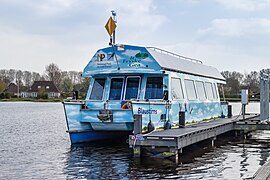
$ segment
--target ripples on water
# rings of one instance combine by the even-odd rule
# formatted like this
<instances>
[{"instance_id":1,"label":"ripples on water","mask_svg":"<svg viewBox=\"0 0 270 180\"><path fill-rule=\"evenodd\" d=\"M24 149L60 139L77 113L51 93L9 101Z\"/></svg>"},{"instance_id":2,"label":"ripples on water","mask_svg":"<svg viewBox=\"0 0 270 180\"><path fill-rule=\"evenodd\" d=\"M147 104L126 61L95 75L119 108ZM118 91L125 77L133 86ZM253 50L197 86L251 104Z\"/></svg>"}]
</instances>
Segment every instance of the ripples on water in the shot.
<instances>
[{"instance_id":1,"label":"ripples on water","mask_svg":"<svg viewBox=\"0 0 270 180\"><path fill-rule=\"evenodd\" d=\"M176 166L172 161L153 158L135 159L132 156L132 152L125 143L117 144L113 142L105 143L86 144L71 146L66 132L66 127L64 114L61 103L36 103L14 102L0 103L0 179L105 179L250 179L260 166L262 166L269 158L270 136L270 132L264 131L255 132L252 137L245 141L238 138L236 139L232 135L228 137L222 136L217 139L217 148L211 150L209 141L205 141L199 144L186 148L181 156L182 164ZM256 106L250 110L256 110Z\"/></svg>"}]
</instances>

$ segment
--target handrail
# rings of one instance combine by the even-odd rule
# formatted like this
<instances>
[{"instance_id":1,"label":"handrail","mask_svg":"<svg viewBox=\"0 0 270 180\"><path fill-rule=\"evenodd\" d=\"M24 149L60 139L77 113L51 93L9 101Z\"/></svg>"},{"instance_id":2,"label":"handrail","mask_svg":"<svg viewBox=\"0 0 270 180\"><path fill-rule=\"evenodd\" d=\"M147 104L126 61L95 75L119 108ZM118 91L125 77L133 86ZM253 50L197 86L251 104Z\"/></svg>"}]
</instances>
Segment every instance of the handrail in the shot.
<instances>
[{"instance_id":1,"label":"handrail","mask_svg":"<svg viewBox=\"0 0 270 180\"><path fill-rule=\"evenodd\" d=\"M146 47L155 51L160 51L162 53L170 55L174 57L176 57L182 59L187 60L198 63L202 64L204 63L200 60L187 57L176 54L169 51L154 47Z\"/></svg>"}]
</instances>

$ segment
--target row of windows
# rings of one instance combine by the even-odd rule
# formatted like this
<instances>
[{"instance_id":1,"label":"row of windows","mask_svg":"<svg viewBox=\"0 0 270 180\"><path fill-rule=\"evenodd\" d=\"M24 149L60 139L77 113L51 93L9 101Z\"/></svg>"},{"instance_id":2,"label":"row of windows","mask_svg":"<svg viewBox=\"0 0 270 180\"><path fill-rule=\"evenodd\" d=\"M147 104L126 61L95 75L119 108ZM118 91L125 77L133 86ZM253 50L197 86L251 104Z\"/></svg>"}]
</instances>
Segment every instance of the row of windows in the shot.
<instances>
[{"instance_id":1,"label":"row of windows","mask_svg":"<svg viewBox=\"0 0 270 180\"><path fill-rule=\"evenodd\" d=\"M163 97L163 77L148 77L147 80L145 95L145 99L162 99ZM131 99L137 99L139 95L140 83L140 77L127 77L126 82L126 90L125 92L124 99L128 100ZM120 100L122 96L123 90L124 78L112 78L111 80L109 96L109 100ZM92 100L102 100L103 98L104 91L105 87L105 79L103 78L96 78L94 82L91 94L89 99Z\"/></svg>"},{"instance_id":2,"label":"row of windows","mask_svg":"<svg viewBox=\"0 0 270 180\"><path fill-rule=\"evenodd\" d=\"M202 100L206 100L206 99L210 100L217 99L218 97L216 88L215 84L213 84L209 82L198 81L188 80L186 79L184 80L187 94L187 98L190 100L198 100L196 99ZM172 98L175 99L184 99L183 88L182 89L181 79L176 78L172 78Z\"/></svg>"},{"instance_id":3,"label":"row of windows","mask_svg":"<svg viewBox=\"0 0 270 180\"><path fill-rule=\"evenodd\" d=\"M194 100L198 99L203 100L209 99L210 100L217 99L217 93L215 84L208 82L197 81L189 80L184 80L187 94L187 98L190 100ZM163 99L163 77L148 77L146 82L145 99ZM140 83L141 79L140 77L126 77L126 87L124 97L125 100L133 99L137 99L139 96ZM117 78L112 78L111 80L109 96L109 100L121 100L123 95L124 78L121 77ZM90 100L102 100L104 92L106 78L96 78L93 85L92 91L90 95ZM172 78L172 91L171 89L173 99L184 99L184 95L182 86L181 79L176 78ZM196 88L194 87L196 83Z\"/></svg>"}]
</instances>

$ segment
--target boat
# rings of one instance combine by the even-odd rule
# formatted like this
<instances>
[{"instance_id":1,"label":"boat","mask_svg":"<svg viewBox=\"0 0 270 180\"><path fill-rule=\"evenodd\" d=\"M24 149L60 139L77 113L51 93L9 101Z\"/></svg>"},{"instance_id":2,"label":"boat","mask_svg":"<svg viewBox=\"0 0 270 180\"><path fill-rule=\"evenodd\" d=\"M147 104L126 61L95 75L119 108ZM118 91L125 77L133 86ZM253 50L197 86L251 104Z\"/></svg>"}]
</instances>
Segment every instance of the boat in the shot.
<instances>
[{"instance_id":1,"label":"boat","mask_svg":"<svg viewBox=\"0 0 270 180\"><path fill-rule=\"evenodd\" d=\"M82 77L91 77L90 85L85 100L66 100L63 102L68 130L70 137L72 143L78 143L111 138L115 138L131 134L133 130L134 122L134 115L142 115L142 129L147 131L150 123L153 129L166 128L170 128L176 126L183 126L187 123L203 121L219 117L223 117L227 115L227 105L220 100L218 88L219 84L225 84L225 79L216 68L204 65L201 61L178 55L158 48L150 47L144 47L118 44L103 48L98 50L84 69ZM184 122L178 121L184 117Z\"/></svg>"},{"instance_id":2,"label":"boat","mask_svg":"<svg viewBox=\"0 0 270 180\"><path fill-rule=\"evenodd\" d=\"M176 127L185 127L185 124L198 122L227 116L228 112L226 103L220 100L218 86L225 84L225 79L216 68L205 65L199 60L190 58L173 53L159 48L117 44L111 41L109 46L104 48L98 49L84 69L82 75L84 77L91 77L90 85L85 100L68 99L63 102L67 126L70 137L71 143L78 143L125 137L133 133L134 127L134 118L137 114L141 116L141 125L142 131L147 132L160 129L168 129Z\"/></svg>"}]
</instances>

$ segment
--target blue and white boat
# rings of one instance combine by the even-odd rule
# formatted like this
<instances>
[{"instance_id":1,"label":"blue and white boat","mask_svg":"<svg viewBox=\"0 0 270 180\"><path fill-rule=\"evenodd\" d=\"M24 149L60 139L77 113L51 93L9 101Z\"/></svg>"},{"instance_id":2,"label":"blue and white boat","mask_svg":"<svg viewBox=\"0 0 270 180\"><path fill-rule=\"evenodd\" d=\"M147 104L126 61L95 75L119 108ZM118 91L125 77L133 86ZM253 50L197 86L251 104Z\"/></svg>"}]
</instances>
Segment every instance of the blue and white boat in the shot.
<instances>
[{"instance_id":1,"label":"blue and white boat","mask_svg":"<svg viewBox=\"0 0 270 180\"><path fill-rule=\"evenodd\" d=\"M218 84L225 84L225 80L216 68L204 65L201 61L181 56L161 49L150 47L143 47L127 45L114 45L98 50L84 69L82 76L91 78L89 89L85 100L66 100L63 102L68 130L70 137L72 143L78 143L126 136L132 133L134 122L134 115L138 114L142 116L142 127L145 131L150 126L155 129L179 126L179 119L184 115L185 123L180 122L180 126L190 122L197 122L207 119L227 116L227 106L221 102L218 89Z\"/></svg>"}]
</instances>

